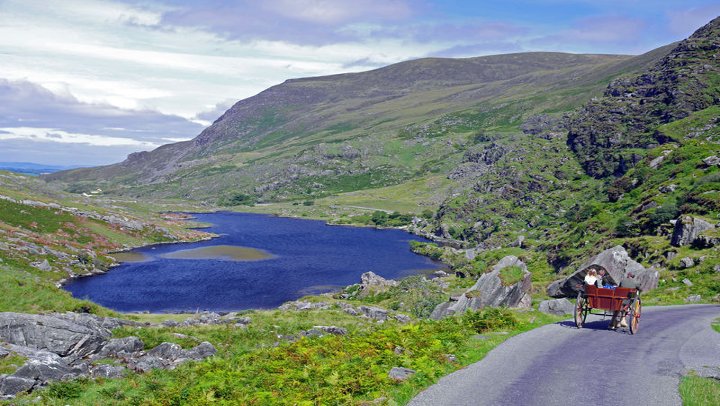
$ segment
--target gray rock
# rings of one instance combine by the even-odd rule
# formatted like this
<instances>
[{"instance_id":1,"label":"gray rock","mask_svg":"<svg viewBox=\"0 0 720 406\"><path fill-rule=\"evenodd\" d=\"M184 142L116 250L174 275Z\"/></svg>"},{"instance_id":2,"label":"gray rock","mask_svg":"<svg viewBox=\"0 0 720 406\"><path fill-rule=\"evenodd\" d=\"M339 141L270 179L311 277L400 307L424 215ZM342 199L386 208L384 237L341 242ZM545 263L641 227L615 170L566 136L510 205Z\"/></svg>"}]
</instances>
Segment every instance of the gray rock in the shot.
<instances>
[{"instance_id":1,"label":"gray rock","mask_svg":"<svg viewBox=\"0 0 720 406\"><path fill-rule=\"evenodd\" d=\"M675 191L677 189L678 185L674 184L668 184L670 185L665 185L660 187L659 190L662 193L671 193Z\"/></svg>"},{"instance_id":2,"label":"gray rock","mask_svg":"<svg viewBox=\"0 0 720 406\"><path fill-rule=\"evenodd\" d=\"M333 326L314 326L313 328L329 334L338 335L347 335L348 331L344 328Z\"/></svg>"},{"instance_id":3,"label":"gray rock","mask_svg":"<svg viewBox=\"0 0 720 406\"><path fill-rule=\"evenodd\" d=\"M316 302L296 301L285 303L278 308L281 310L295 310L299 311L312 310L322 310L330 308L330 304L323 302Z\"/></svg>"},{"instance_id":4,"label":"gray rock","mask_svg":"<svg viewBox=\"0 0 720 406\"><path fill-rule=\"evenodd\" d=\"M60 380L67 376L74 376L73 370L61 359L50 362L45 362L38 360L31 359L15 371L12 376L34 380L43 383L56 380Z\"/></svg>"},{"instance_id":5,"label":"gray rock","mask_svg":"<svg viewBox=\"0 0 720 406\"><path fill-rule=\"evenodd\" d=\"M686 278L682 280L682 283L689 287L692 287L693 285L693 283L688 279Z\"/></svg>"},{"instance_id":6,"label":"gray rock","mask_svg":"<svg viewBox=\"0 0 720 406\"><path fill-rule=\"evenodd\" d=\"M8 396L12 397L21 393L30 392L36 384L36 382L34 379L30 379L13 376L7 376L0 379L0 395Z\"/></svg>"},{"instance_id":7,"label":"gray rock","mask_svg":"<svg viewBox=\"0 0 720 406\"><path fill-rule=\"evenodd\" d=\"M367 317L372 319L379 320L387 320L388 316L387 310L381 308L369 306L360 306L359 309L362 314Z\"/></svg>"},{"instance_id":8,"label":"gray rock","mask_svg":"<svg viewBox=\"0 0 720 406\"><path fill-rule=\"evenodd\" d=\"M172 363L164 360L160 358L146 355L139 358L131 361L127 366L137 372L142 372L140 373L148 372L153 369L172 369Z\"/></svg>"},{"instance_id":9,"label":"gray rock","mask_svg":"<svg viewBox=\"0 0 720 406\"><path fill-rule=\"evenodd\" d=\"M402 314L398 314L393 317L396 319L396 320L402 323L407 323L411 321L411 319L409 316Z\"/></svg>"},{"instance_id":10,"label":"gray rock","mask_svg":"<svg viewBox=\"0 0 720 406\"><path fill-rule=\"evenodd\" d=\"M46 271L47 272L52 271L52 268L50 264L46 258L45 260L41 261L32 262L31 265L32 266L42 271Z\"/></svg>"},{"instance_id":11,"label":"gray rock","mask_svg":"<svg viewBox=\"0 0 720 406\"><path fill-rule=\"evenodd\" d=\"M144 349L144 343L137 337L130 336L132 337L128 337L117 339L112 339L107 342L98 353L96 357L100 358L107 357L112 357L117 358L141 351Z\"/></svg>"},{"instance_id":12,"label":"gray rock","mask_svg":"<svg viewBox=\"0 0 720 406\"><path fill-rule=\"evenodd\" d=\"M512 307L526 306L530 305L531 274L527 270L527 266L515 256L506 256L495 265L490 272L483 274L474 285L455 301L442 303L435 308L430 317L434 319L440 319L455 314L461 314L470 309L475 310L488 306L495 307L501 306ZM499 275L501 270L511 266L517 266L523 271L524 277L518 282L510 286L504 286Z\"/></svg>"},{"instance_id":13,"label":"gray rock","mask_svg":"<svg viewBox=\"0 0 720 406\"><path fill-rule=\"evenodd\" d=\"M434 276L439 277L445 277L450 275L446 272L442 270L438 270L433 273Z\"/></svg>"},{"instance_id":14,"label":"gray rock","mask_svg":"<svg viewBox=\"0 0 720 406\"><path fill-rule=\"evenodd\" d=\"M548 300L542 301L539 305L538 311L549 314L558 315L572 314L574 311L574 304L566 298L558 298L560 299Z\"/></svg>"},{"instance_id":15,"label":"gray rock","mask_svg":"<svg viewBox=\"0 0 720 406\"><path fill-rule=\"evenodd\" d=\"M175 360L184 357L185 353L181 346L177 344L173 343L164 342L152 349L147 352L147 356L155 357L166 360Z\"/></svg>"},{"instance_id":16,"label":"gray rock","mask_svg":"<svg viewBox=\"0 0 720 406\"><path fill-rule=\"evenodd\" d=\"M38 349L43 349L62 356L85 356L95 352L110 338L111 334L109 330L94 324L94 320L82 324L67 320L51 315L37 315L14 313L0 313L0 340L13 344Z\"/></svg>"},{"instance_id":17,"label":"gray rock","mask_svg":"<svg viewBox=\"0 0 720 406\"><path fill-rule=\"evenodd\" d=\"M564 279L551 283L546 290L549 296L558 298L563 297L575 297L577 293L583 286L585 276L588 270L592 267L601 267L606 270L610 279L616 284L620 283L627 273L631 272L635 274L635 278L642 290L647 291L657 287L659 272L653 268L647 269L637 262L633 260L622 246L616 246L600 253L583 264L572 274Z\"/></svg>"},{"instance_id":18,"label":"gray rock","mask_svg":"<svg viewBox=\"0 0 720 406\"><path fill-rule=\"evenodd\" d=\"M702 299L700 295L689 295L685 300L685 302L692 303L696 303L701 301Z\"/></svg>"},{"instance_id":19,"label":"gray rock","mask_svg":"<svg viewBox=\"0 0 720 406\"><path fill-rule=\"evenodd\" d=\"M104 365L99 365L92 368L90 374L91 378L102 378L109 379L120 378L124 375L127 370L124 366L107 365L103 364Z\"/></svg>"},{"instance_id":20,"label":"gray rock","mask_svg":"<svg viewBox=\"0 0 720 406\"><path fill-rule=\"evenodd\" d=\"M701 233L707 230L713 229L714 225L704 220L694 217L686 215L683 215L676 221L671 240L671 244L674 246L686 246L692 244L695 239L699 237Z\"/></svg>"},{"instance_id":21,"label":"gray rock","mask_svg":"<svg viewBox=\"0 0 720 406\"><path fill-rule=\"evenodd\" d=\"M685 257L680 260L680 264L681 268L690 268L696 265L693 259L689 257Z\"/></svg>"},{"instance_id":22,"label":"gray rock","mask_svg":"<svg viewBox=\"0 0 720 406\"><path fill-rule=\"evenodd\" d=\"M205 341L201 343L197 346L185 352L185 358L196 360L202 360L211 356L215 355L217 351L215 347L210 343Z\"/></svg>"},{"instance_id":23,"label":"gray rock","mask_svg":"<svg viewBox=\"0 0 720 406\"><path fill-rule=\"evenodd\" d=\"M720 157L716 156L708 156L702 160L705 165L710 166L720 166Z\"/></svg>"},{"instance_id":24,"label":"gray rock","mask_svg":"<svg viewBox=\"0 0 720 406\"><path fill-rule=\"evenodd\" d=\"M417 372L409 368L399 367L394 367L389 371L388 376L389 378L396 381L404 381L408 379Z\"/></svg>"},{"instance_id":25,"label":"gray rock","mask_svg":"<svg viewBox=\"0 0 720 406\"><path fill-rule=\"evenodd\" d=\"M11 353L2 347L0 347L0 359L1 359L9 355Z\"/></svg>"},{"instance_id":26,"label":"gray rock","mask_svg":"<svg viewBox=\"0 0 720 406\"><path fill-rule=\"evenodd\" d=\"M713 268L714 272L716 272L720 273L720 265L717 265Z\"/></svg>"},{"instance_id":27,"label":"gray rock","mask_svg":"<svg viewBox=\"0 0 720 406\"><path fill-rule=\"evenodd\" d=\"M395 286L399 283L397 281L385 279L371 271L361 274L361 287L365 289L373 287L388 287Z\"/></svg>"}]
</instances>

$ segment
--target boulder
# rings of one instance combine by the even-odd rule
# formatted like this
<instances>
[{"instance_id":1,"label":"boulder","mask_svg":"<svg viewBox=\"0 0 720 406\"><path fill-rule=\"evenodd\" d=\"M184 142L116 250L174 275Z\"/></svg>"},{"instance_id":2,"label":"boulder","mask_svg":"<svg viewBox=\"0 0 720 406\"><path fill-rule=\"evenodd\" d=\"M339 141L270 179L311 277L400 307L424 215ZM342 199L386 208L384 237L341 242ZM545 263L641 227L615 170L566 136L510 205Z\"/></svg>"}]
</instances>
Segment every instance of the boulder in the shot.
<instances>
[{"instance_id":1,"label":"boulder","mask_svg":"<svg viewBox=\"0 0 720 406\"><path fill-rule=\"evenodd\" d=\"M13 344L38 349L43 349L63 357L71 355L80 357L88 355L96 351L110 338L111 334L109 330L95 324L93 320L86 323L81 323L64 319L53 315L43 315L12 313L0 313L0 340Z\"/></svg>"},{"instance_id":2,"label":"boulder","mask_svg":"<svg viewBox=\"0 0 720 406\"><path fill-rule=\"evenodd\" d=\"M379 320L387 320L388 316L387 310L381 308L369 306L360 306L359 309L362 314L367 317L372 319Z\"/></svg>"},{"instance_id":3,"label":"boulder","mask_svg":"<svg viewBox=\"0 0 720 406\"><path fill-rule=\"evenodd\" d=\"M693 285L693 283L688 279L686 278L682 280L682 283L689 287L692 287Z\"/></svg>"},{"instance_id":4,"label":"boulder","mask_svg":"<svg viewBox=\"0 0 720 406\"><path fill-rule=\"evenodd\" d=\"M36 384L36 380L13 376L0 377L0 396L11 397L21 393L30 392Z\"/></svg>"},{"instance_id":5,"label":"boulder","mask_svg":"<svg viewBox=\"0 0 720 406\"><path fill-rule=\"evenodd\" d=\"M102 364L95 367L90 371L90 376L94 378L100 378L111 379L118 378L122 377L127 370L125 367L119 366Z\"/></svg>"},{"instance_id":6,"label":"boulder","mask_svg":"<svg viewBox=\"0 0 720 406\"><path fill-rule=\"evenodd\" d=\"M716 156L708 156L702 160L705 165L708 166L720 166L720 157Z\"/></svg>"},{"instance_id":7,"label":"boulder","mask_svg":"<svg viewBox=\"0 0 720 406\"><path fill-rule=\"evenodd\" d=\"M388 376L389 378L395 381L404 381L408 379L417 372L409 368L399 367L394 367L389 371Z\"/></svg>"},{"instance_id":8,"label":"boulder","mask_svg":"<svg viewBox=\"0 0 720 406\"><path fill-rule=\"evenodd\" d=\"M549 314L557 315L561 316L567 314L572 314L574 311L574 304L566 298L558 298L560 299L547 300L540 302L538 310L541 312Z\"/></svg>"},{"instance_id":9,"label":"boulder","mask_svg":"<svg viewBox=\"0 0 720 406\"><path fill-rule=\"evenodd\" d=\"M692 244L700 235L703 232L714 228L714 225L704 220L694 217L686 215L682 215L676 222L671 239L671 244L674 246L684 246Z\"/></svg>"},{"instance_id":10,"label":"boulder","mask_svg":"<svg viewBox=\"0 0 720 406\"><path fill-rule=\"evenodd\" d=\"M363 288L378 287L388 287L395 286L399 283L397 281L385 279L371 271L361 274L361 285Z\"/></svg>"},{"instance_id":11,"label":"boulder","mask_svg":"<svg viewBox=\"0 0 720 406\"><path fill-rule=\"evenodd\" d=\"M109 340L96 355L97 358L111 357L118 358L142 351L144 348L144 343L137 337L132 336L123 338Z\"/></svg>"},{"instance_id":12,"label":"boulder","mask_svg":"<svg viewBox=\"0 0 720 406\"><path fill-rule=\"evenodd\" d=\"M513 307L527 307L530 303L531 273L527 271L527 266L515 256L506 256L495 265L490 272L483 274L476 283L455 301L451 301L440 304L435 308L430 317L434 319L440 319L455 314L461 314L468 310L477 310L486 306L496 307L500 306ZM504 284L500 276L502 270L512 266L521 268L523 274L522 279L509 286Z\"/></svg>"},{"instance_id":13,"label":"boulder","mask_svg":"<svg viewBox=\"0 0 720 406\"><path fill-rule=\"evenodd\" d=\"M632 259L627 252L622 246L617 246L606 250L593 257L582 265L573 273L564 279L556 281L550 284L547 289L548 295L555 298L568 297L575 297L583 285L585 276L588 270L593 267L601 267L606 270L610 279L617 284L630 272L634 273L641 290L645 291L653 289L657 287L659 272L652 268L646 269L640 264Z\"/></svg>"},{"instance_id":14,"label":"boulder","mask_svg":"<svg viewBox=\"0 0 720 406\"><path fill-rule=\"evenodd\" d=\"M685 300L685 302L692 303L696 303L701 301L702 299L700 295L689 295Z\"/></svg>"},{"instance_id":15,"label":"boulder","mask_svg":"<svg viewBox=\"0 0 720 406\"><path fill-rule=\"evenodd\" d=\"M680 267L685 269L688 268L695 266L695 262L692 258L688 257L685 257L680 260Z\"/></svg>"},{"instance_id":16,"label":"boulder","mask_svg":"<svg viewBox=\"0 0 720 406\"><path fill-rule=\"evenodd\" d=\"M50 264L47 259L46 259L42 261L38 261L31 263L31 267L32 266L42 271L48 272L53 270Z\"/></svg>"},{"instance_id":17,"label":"boulder","mask_svg":"<svg viewBox=\"0 0 720 406\"><path fill-rule=\"evenodd\" d=\"M189 350L184 350L179 345L172 343L164 342L139 357L130 359L127 366L138 372L146 372L155 369L173 369L178 365L189 360L194 360L198 361L209 357L215 354L216 350L214 346L208 342L203 342L197 346Z\"/></svg>"}]
</instances>

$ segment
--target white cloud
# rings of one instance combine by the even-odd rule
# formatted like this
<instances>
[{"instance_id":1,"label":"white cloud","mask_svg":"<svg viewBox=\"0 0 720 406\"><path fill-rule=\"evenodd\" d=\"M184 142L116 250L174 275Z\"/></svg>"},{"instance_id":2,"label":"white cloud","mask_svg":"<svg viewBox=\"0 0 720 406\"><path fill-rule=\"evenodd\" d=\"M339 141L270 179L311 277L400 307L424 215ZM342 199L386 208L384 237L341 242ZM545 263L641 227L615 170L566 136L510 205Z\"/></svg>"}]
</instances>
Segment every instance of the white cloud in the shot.
<instances>
[{"instance_id":1,"label":"white cloud","mask_svg":"<svg viewBox=\"0 0 720 406\"><path fill-rule=\"evenodd\" d=\"M109 147L116 146L126 146L139 147L151 149L160 146L151 142L137 140L130 138L125 138L78 133L70 133L62 130L51 128L17 127L0 128L0 140L14 140L18 139L39 142L48 142L66 144L85 144L95 146Z\"/></svg>"}]
</instances>

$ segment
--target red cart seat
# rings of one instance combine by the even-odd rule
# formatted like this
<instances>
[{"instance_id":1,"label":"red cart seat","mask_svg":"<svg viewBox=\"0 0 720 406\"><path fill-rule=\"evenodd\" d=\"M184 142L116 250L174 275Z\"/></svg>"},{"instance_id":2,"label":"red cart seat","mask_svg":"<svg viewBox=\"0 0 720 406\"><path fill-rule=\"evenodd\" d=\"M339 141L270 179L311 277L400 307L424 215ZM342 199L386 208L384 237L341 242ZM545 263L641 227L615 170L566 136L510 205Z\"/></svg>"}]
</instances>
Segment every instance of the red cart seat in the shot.
<instances>
[{"instance_id":1,"label":"red cart seat","mask_svg":"<svg viewBox=\"0 0 720 406\"><path fill-rule=\"evenodd\" d=\"M623 288L619 287L614 289L600 288L593 285L585 285L585 293L588 300L589 307L596 309L602 309L612 311L618 311L622 309L623 301L624 300L636 294L637 290L629 288Z\"/></svg>"}]
</instances>

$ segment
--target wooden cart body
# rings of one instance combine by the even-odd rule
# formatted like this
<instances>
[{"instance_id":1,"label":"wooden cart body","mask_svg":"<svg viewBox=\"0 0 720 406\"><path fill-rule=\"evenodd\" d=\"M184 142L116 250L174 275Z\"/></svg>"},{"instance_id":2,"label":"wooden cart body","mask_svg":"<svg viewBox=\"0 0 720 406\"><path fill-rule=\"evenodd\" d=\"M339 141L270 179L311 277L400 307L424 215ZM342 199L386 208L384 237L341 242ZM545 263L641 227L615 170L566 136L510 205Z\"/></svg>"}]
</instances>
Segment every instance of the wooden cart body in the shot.
<instances>
[{"instance_id":1,"label":"wooden cart body","mask_svg":"<svg viewBox=\"0 0 720 406\"><path fill-rule=\"evenodd\" d=\"M610 312L620 312L620 317L628 317L628 325L631 334L635 334L638 328L641 311L641 302L637 289L626 288L618 287L613 289L607 288L602 288L592 285L585 285L584 290L579 292L575 308L575 323L578 328L582 328L588 314L602 314L607 315ZM593 310L602 310L602 313L597 312L593 313Z\"/></svg>"}]
</instances>

